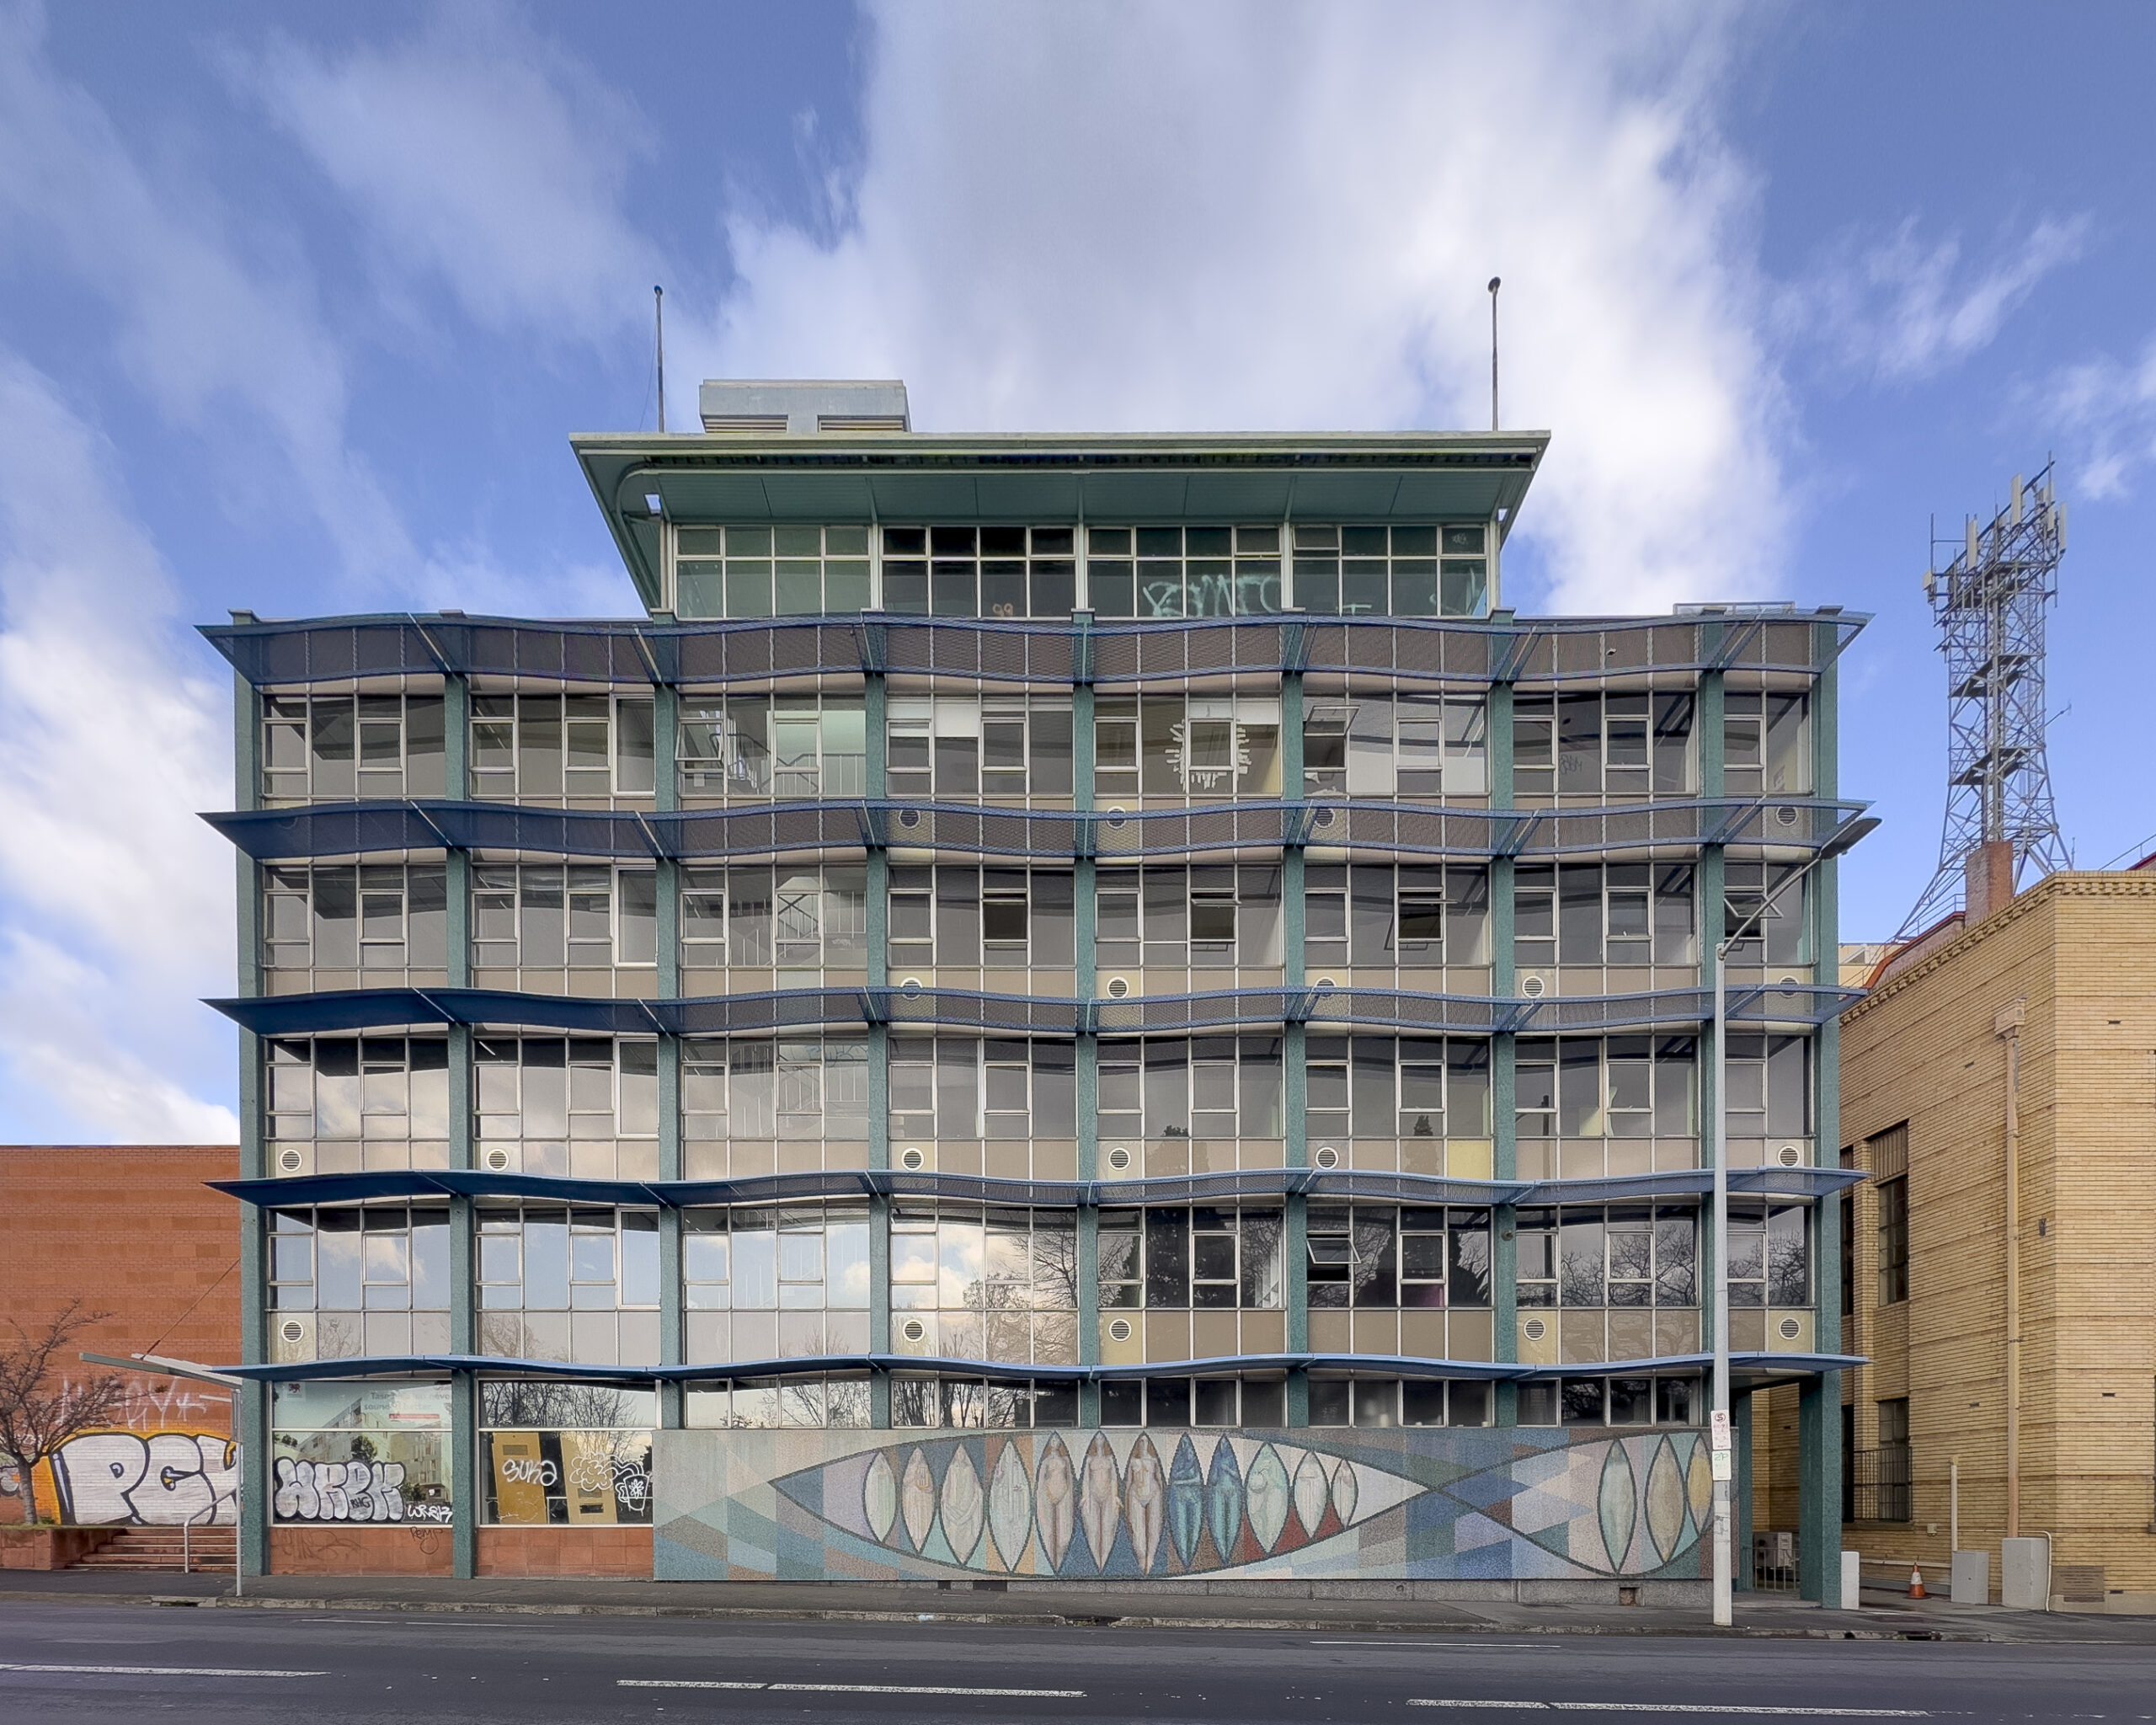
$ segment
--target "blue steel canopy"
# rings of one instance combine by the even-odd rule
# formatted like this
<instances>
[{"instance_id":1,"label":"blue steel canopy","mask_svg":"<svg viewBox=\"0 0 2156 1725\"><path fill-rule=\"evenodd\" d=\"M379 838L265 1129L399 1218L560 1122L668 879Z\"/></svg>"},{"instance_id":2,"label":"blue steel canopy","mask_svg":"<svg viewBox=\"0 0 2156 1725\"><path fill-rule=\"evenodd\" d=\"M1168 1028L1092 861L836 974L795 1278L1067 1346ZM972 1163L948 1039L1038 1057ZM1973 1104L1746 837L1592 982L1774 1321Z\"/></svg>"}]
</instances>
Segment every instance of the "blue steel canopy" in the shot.
<instances>
[{"instance_id":1,"label":"blue steel canopy","mask_svg":"<svg viewBox=\"0 0 2156 1725\"><path fill-rule=\"evenodd\" d=\"M386 801L208 813L200 817L259 862L460 848L600 858L752 858L882 848L1049 861L1091 857L1110 862L1273 851L1289 845L1386 855L1488 859L1652 855L1716 846L1805 854L1833 844L1869 804L1804 797L1694 798L1590 809L1492 810L1374 801L1246 800L1211 807L1134 811L1022 810L872 799L757 804L671 811L567 811L490 802Z\"/></svg>"},{"instance_id":2,"label":"blue steel canopy","mask_svg":"<svg viewBox=\"0 0 2156 1725\"><path fill-rule=\"evenodd\" d=\"M1161 1377L1221 1376L1303 1370L1402 1377L1500 1381L1545 1381L1568 1376L1600 1377L1705 1370L1712 1356L1696 1354L1545 1367L1475 1360L1435 1359L1412 1356L1322 1353L1236 1354L1129 1365L1051 1365L889 1353L862 1353L732 1362L626 1366L456 1354L366 1356L216 1368L227 1375L270 1383L476 1373L494 1378L567 1379L628 1386L698 1382L863 1370L975 1377L994 1381L1097 1383ZM1755 1378L1801 1377L1865 1365L1864 1356L1762 1351L1732 1354L1732 1370Z\"/></svg>"}]
</instances>

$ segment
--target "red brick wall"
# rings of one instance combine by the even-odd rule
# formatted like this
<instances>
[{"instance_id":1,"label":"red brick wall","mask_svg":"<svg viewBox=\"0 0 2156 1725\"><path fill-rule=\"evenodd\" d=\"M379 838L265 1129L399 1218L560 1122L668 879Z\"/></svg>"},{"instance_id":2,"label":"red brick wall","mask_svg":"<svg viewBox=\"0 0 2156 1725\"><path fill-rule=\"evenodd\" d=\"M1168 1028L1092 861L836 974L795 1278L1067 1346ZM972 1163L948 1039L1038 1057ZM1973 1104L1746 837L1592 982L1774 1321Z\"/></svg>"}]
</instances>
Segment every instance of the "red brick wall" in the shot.
<instances>
[{"instance_id":1,"label":"red brick wall","mask_svg":"<svg viewBox=\"0 0 2156 1725\"><path fill-rule=\"evenodd\" d=\"M453 1535L449 1526L431 1525L421 1527L275 1526L270 1531L270 1570L278 1575L451 1575L453 1568Z\"/></svg>"},{"instance_id":2,"label":"red brick wall","mask_svg":"<svg viewBox=\"0 0 2156 1725\"><path fill-rule=\"evenodd\" d=\"M65 1354L68 1370L88 1371L74 1356L85 1350L118 1356L148 1350L211 1364L235 1362L240 1354L239 1204L204 1183L238 1175L237 1146L0 1146L0 1201L10 1221L8 1247L0 1253L0 1317L35 1327L72 1295L110 1316L81 1334ZM152 1375L130 1378L131 1398L121 1425L144 1436L158 1432L229 1434L228 1401L211 1386ZM37 1484L40 1513L54 1514L51 1481L42 1468ZM19 1495L0 1496L0 1519L20 1519L24 1506Z\"/></svg>"},{"instance_id":3,"label":"red brick wall","mask_svg":"<svg viewBox=\"0 0 2156 1725\"><path fill-rule=\"evenodd\" d=\"M605 1527L484 1527L478 1530L476 1569L479 1576L579 1576L650 1579L654 1571L653 1530L648 1525Z\"/></svg>"}]
</instances>

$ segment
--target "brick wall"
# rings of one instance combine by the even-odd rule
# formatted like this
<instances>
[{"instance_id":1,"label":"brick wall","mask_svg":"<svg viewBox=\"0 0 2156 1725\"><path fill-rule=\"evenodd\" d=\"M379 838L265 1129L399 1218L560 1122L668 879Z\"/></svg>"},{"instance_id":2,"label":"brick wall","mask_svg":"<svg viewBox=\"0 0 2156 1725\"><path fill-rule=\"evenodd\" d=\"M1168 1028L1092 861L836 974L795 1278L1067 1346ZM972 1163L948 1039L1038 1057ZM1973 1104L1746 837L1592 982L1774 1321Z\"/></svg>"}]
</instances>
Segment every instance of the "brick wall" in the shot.
<instances>
[{"instance_id":1,"label":"brick wall","mask_svg":"<svg viewBox=\"0 0 2156 1725\"><path fill-rule=\"evenodd\" d=\"M653 1530L648 1526L529 1528L488 1527L479 1529L476 1572L481 1576L583 1576L650 1579L654 1567Z\"/></svg>"},{"instance_id":2,"label":"brick wall","mask_svg":"<svg viewBox=\"0 0 2156 1725\"><path fill-rule=\"evenodd\" d=\"M1951 1525L1950 1473L1959 1459L1961 1546L1991 1551L1994 1589L2005 1515L2005 1048L1994 1023L1999 1009L2024 1000L2019 1112L2021 1298L2020 1531L2053 1535L2058 1562L2103 1565L2110 1591L2156 1598L2156 879L2137 873L2055 874L1891 979L1843 1019L1842 1137L1869 1168L1865 1140L1907 1120L1910 1221L1909 1299L1878 1305L1876 1195L1868 1183L1855 1189L1855 1311L1848 1345L1872 1363L1844 1376L1861 1450L1876 1444L1878 1402L1905 1396L1910 1400L1913 1519L1907 1524L1858 1524L1844 1541L1866 1556L1945 1568Z\"/></svg>"},{"instance_id":3,"label":"brick wall","mask_svg":"<svg viewBox=\"0 0 2156 1725\"><path fill-rule=\"evenodd\" d=\"M75 1356L84 1350L120 1356L147 1350L212 1364L235 1362L240 1354L239 1204L204 1183L237 1177L238 1151L235 1146L0 1146L0 1194L10 1220L9 1248L0 1255L0 1317L35 1327L73 1295L109 1316L82 1333L65 1354L67 1370L88 1371ZM211 1386L155 1376L131 1376L124 1427L145 1437L160 1432L230 1434L227 1398ZM52 1481L41 1468L37 1486L40 1514L53 1514ZM19 1491L0 1498L0 1519L19 1519L24 1506Z\"/></svg>"}]
</instances>

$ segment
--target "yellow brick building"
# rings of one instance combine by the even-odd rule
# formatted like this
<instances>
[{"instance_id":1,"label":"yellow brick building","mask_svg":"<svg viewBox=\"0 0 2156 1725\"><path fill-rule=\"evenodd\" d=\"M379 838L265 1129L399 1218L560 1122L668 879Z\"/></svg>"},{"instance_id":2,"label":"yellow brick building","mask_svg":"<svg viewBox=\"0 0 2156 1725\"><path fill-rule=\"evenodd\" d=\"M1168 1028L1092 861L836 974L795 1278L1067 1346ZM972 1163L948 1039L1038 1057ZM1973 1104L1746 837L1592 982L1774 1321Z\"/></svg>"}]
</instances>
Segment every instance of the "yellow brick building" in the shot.
<instances>
[{"instance_id":1,"label":"yellow brick building","mask_svg":"<svg viewBox=\"0 0 2156 1725\"><path fill-rule=\"evenodd\" d=\"M1911 944L1842 1020L1842 1158L1869 1176L1844 1207L1844 1349L1870 1362L1843 1375L1844 1547L1901 1571L1921 1562L1929 1587L1944 1592L1957 1509L1961 1550L1988 1551L1996 1599L2002 1535L2052 1537L2054 1598L2068 1609L2156 1611L2156 873L2058 873L2000 905ZM1795 1396L1778 1391L1753 1418L1753 1525L1762 1530L1796 1526ZM2009 1360L2010 1314L2018 1311L2019 1361Z\"/></svg>"}]
</instances>

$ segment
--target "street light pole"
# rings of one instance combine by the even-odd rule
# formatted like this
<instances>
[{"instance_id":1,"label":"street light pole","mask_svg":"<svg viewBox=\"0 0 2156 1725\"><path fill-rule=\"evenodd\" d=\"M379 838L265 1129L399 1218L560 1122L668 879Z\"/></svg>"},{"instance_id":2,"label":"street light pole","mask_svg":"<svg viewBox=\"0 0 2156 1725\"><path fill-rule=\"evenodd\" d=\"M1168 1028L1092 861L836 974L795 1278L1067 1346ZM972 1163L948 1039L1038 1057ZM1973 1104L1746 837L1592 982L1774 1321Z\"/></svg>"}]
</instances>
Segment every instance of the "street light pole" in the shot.
<instances>
[{"instance_id":1,"label":"street light pole","mask_svg":"<svg viewBox=\"0 0 2156 1725\"><path fill-rule=\"evenodd\" d=\"M1727 1017L1726 966L1729 953L1766 914L1778 898L1821 866L1840 857L1881 824L1876 817L1864 816L1849 822L1808 862L1774 889L1763 892L1759 905L1733 930L1727 928L1727 897L1725 887L1721 916L1724 933L1714 945L1711 1156L1712 1160L1712 1236L1715 1254L1711 1384L1712 1620L1716 1626L1730 1627L1733 1621L1732 1503L1734 1462L1730 1386L1726 1065Z\"/></svg>"}]
</instances>

